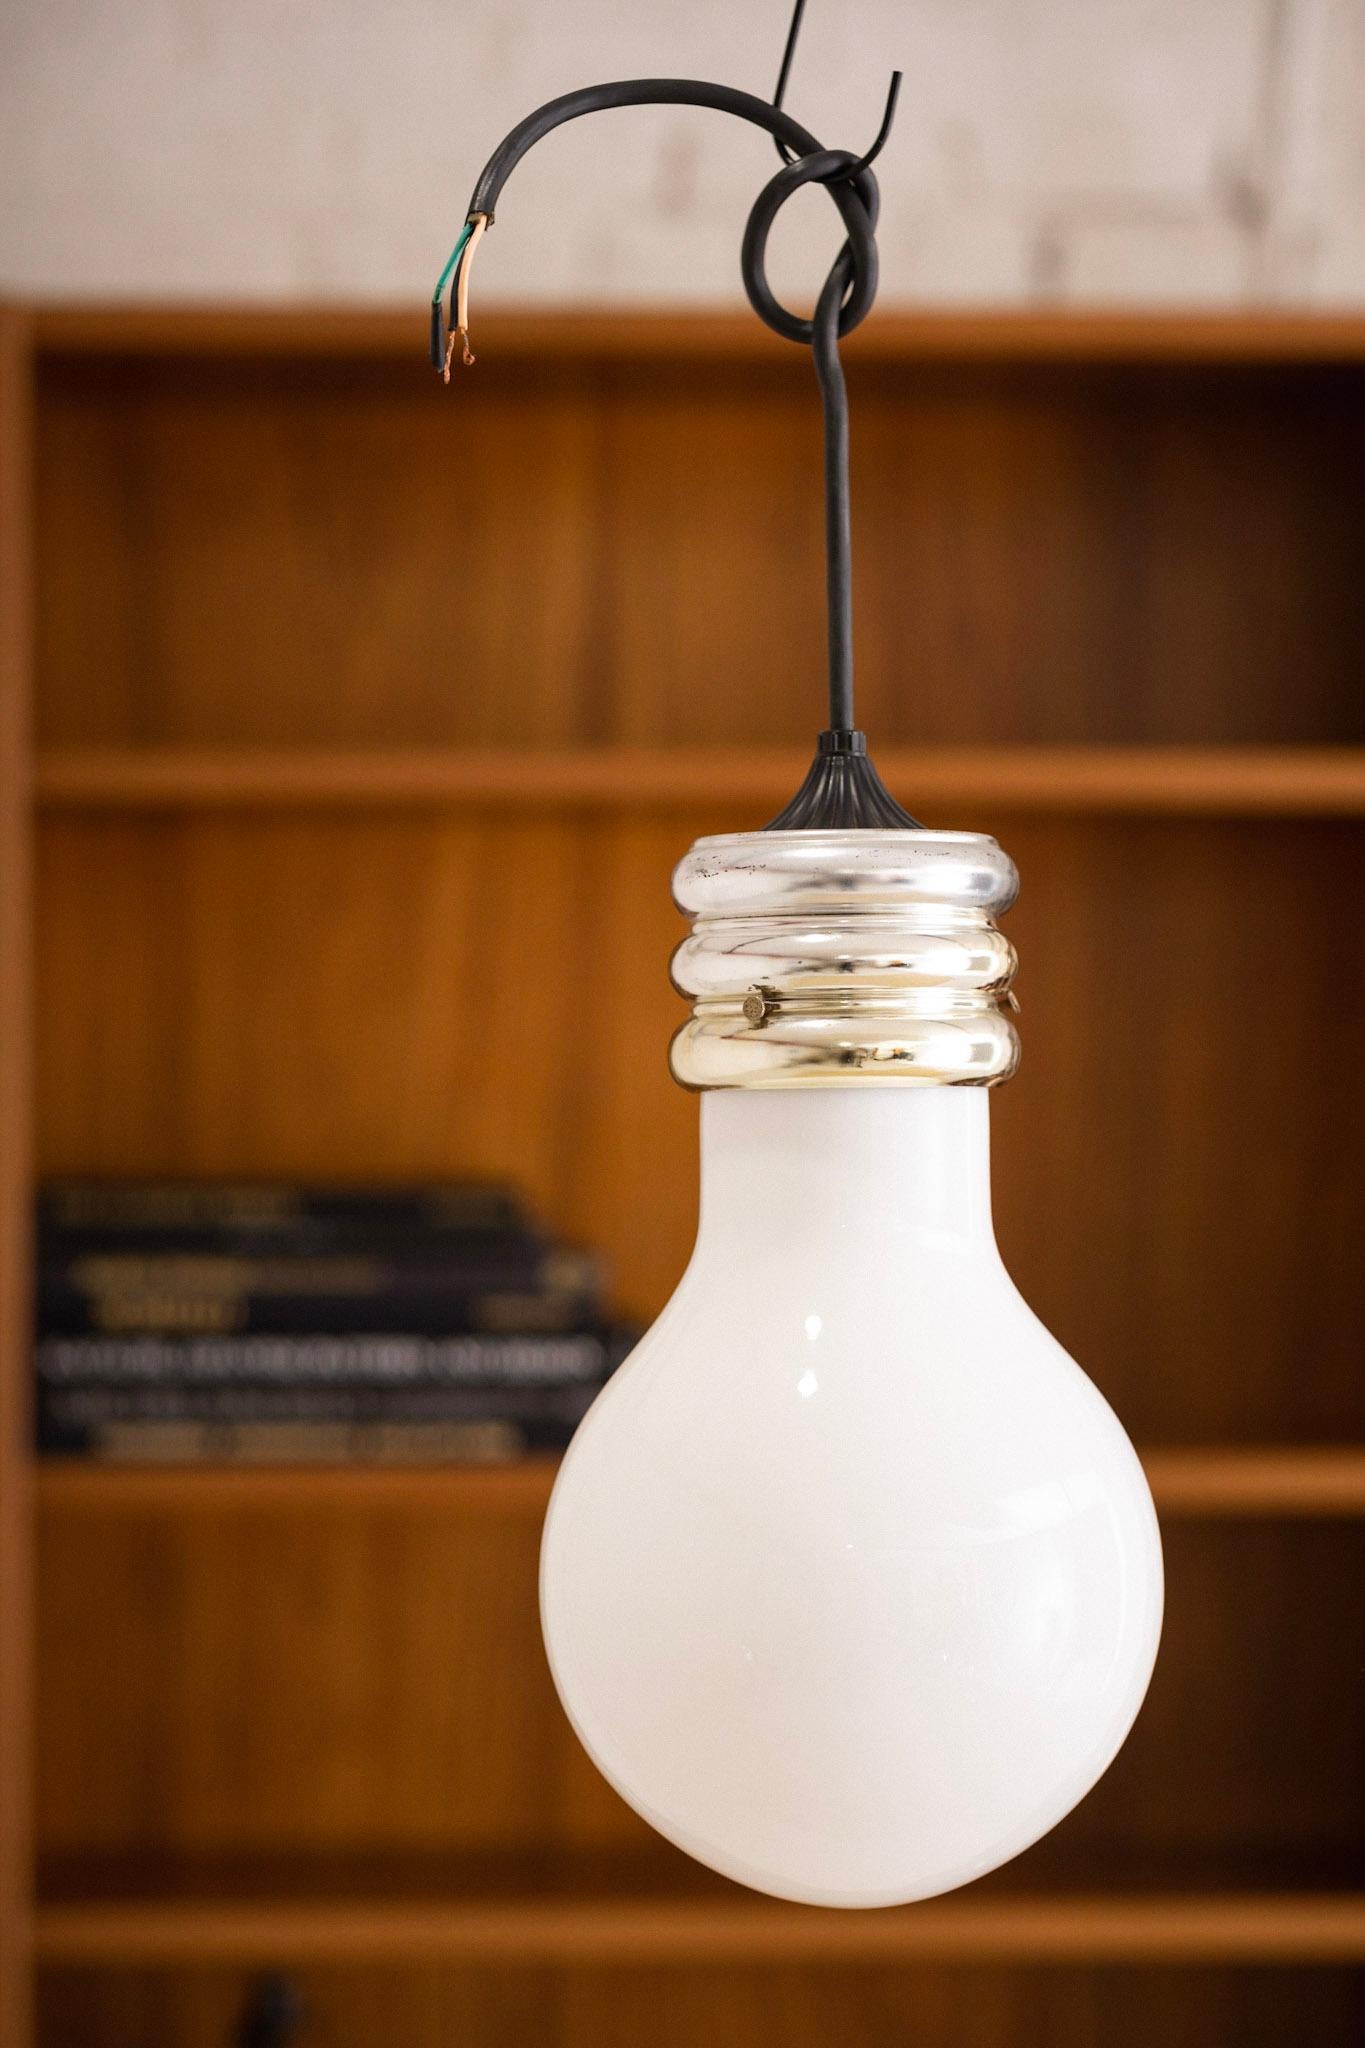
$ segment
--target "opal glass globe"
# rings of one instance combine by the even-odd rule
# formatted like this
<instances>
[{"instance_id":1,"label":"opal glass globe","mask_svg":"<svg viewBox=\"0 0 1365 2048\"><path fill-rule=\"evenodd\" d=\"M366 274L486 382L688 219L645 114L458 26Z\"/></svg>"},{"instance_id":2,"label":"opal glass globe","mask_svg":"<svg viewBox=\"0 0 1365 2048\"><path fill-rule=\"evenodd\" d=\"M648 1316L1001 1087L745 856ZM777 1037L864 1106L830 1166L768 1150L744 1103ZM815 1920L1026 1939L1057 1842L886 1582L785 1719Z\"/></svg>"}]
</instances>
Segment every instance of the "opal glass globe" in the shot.
<instances>
[{"instance_id":1,"label":"opal glass globe","mask_svg":"<svg viewBox=\"0 0 1365 2048\"><path fill-rule=\"evenodd\" d=\"M655 1828L705 1864L766 1893L830 1906L869 1907L920 1899L965 1883L1016 1855L1061 1820L1106 1769L1134 1720L1152 1669L1162 1617L1162 1560L1152 1501L1134 1450L1102 1397L1026 1306L998 1255L989 1212L988 1093L977 1087L848 1087L717 1090L702 1097L702 1217L694 1255L667 1309L597 1400L569 1449L552 1496L542 1552L542 1613L549 1658L566 1713L603 1775Z\"/></svg>"}]
</instances>

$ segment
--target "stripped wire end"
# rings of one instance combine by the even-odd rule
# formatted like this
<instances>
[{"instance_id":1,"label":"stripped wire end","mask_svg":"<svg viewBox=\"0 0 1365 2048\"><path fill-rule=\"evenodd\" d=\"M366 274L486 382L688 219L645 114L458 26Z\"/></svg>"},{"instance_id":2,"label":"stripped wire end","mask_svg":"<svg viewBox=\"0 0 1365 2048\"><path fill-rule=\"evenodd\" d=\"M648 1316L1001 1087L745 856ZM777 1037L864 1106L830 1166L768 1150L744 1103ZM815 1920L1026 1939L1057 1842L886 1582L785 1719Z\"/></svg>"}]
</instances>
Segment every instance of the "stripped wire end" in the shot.
<instances>
[{"instance_id":1,"label":"stripped wire end","mask_svg":"<svg viewBox=\"0 0 1365 2048\"><path fill-rule=\"evenodd\" d=\"M442 300L446 285L459 264L472 235L472 224L465 223L434 289L431 305L430 359L433 367L448 384L454 339L449 330Z\"/></svg>"},{"instance_id":2,"label":"stripped wire end","mask_svg":"<svg viewBox=\"0 0 1365 2048\"><path fill-rule=\"evenodd\" d=\"M457 342L465 366L472 366L476 359L469 342L468 321L468 287L473 255L489 223L489 215L474 214L464 227L442 272L433 295L431 311L431 362L448 385ZM449 317L441 301L447 281L451 281Z\"/></svg>"}]
</instances>

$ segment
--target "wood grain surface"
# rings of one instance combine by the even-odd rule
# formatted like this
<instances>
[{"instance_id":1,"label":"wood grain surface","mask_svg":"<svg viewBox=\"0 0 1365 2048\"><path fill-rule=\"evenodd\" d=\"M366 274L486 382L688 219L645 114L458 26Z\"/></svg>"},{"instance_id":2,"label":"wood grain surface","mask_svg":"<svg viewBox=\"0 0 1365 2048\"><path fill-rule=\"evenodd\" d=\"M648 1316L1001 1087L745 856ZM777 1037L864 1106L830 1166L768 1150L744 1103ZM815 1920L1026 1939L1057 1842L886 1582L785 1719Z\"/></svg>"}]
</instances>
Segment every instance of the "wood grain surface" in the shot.
<instances>
[{"instance_id":1,"label":"wood grain surface","mask_svg":"<svg viewBox=\"0 0 1365 2048\"><path fill-rule=\"evenodd\" d=\"M122 358L51 363L43 376L37 494L39 727L43 742L353 744L808 743L821 720L823 617L818 421L807 368L795 350L770 365L613 363L558 357L484 362L448 392L400 366ZM1352 366L884 365L852 376L859 715L879 744L1328 743L1362 739L1358 663L1365 613L1365 542L1355 508L1365 426Z\"/></svg>"}]
</instances>

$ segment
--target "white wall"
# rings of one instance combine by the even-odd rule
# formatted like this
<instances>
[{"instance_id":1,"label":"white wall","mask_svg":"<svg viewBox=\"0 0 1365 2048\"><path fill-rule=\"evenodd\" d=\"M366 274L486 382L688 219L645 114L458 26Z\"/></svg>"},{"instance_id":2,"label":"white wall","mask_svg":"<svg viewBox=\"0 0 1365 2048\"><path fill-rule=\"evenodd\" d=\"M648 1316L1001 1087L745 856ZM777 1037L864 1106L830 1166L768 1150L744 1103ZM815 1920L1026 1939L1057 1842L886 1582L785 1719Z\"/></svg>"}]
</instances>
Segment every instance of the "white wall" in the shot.
<instances>
[{"instance_id":1,"label":"white wall","mask_svg":"<svg viewBox=\"0 0 1365 2048\"><path fill-rule=\"evenodd\" d=\"M313 296L417 300L429 294L483 160L506 129L544 97L605 77L667 72L714 77L769 92L785 26L786 0L148 0L6 0L0 27L0 289L23 292L205 298ZM1365 298L1365 0L813 0L789 104L831 146L864 146L874 130L891 64L907 71L898 129L881 163L883 295L901 300L1343 302ZM606 114L546 141L516 173L480 262L479 288L490 299L725 300L738 296L738 241L749 203L776 163L765 136L715 115L671 108ZM828 200L810 191L791 205L775 238L773 275L796 299L808 296L837 240Z\"/></svg>"}]
</instances>

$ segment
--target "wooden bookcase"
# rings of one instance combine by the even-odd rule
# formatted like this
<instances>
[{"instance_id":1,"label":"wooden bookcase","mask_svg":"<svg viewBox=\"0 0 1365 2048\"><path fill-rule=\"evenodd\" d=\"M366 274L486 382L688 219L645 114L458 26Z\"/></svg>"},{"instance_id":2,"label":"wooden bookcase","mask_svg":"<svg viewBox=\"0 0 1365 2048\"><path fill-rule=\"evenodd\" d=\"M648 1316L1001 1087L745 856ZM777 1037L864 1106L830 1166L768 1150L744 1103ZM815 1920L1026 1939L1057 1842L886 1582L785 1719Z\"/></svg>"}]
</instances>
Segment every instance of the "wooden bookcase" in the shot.
<instances>
[{"instance_id":1,"label":"wooden bookcase","mask_svg":"<svg viewBox=\"0 0 1365 2048\"><path fill-rule=\"evenodd\" d=\"M443 392L423 367L423 322L389 315L34 309L1 324L0 1061L6 1128L0 1199L0 2040L178 2048L221 2041L254 1971L293 1970L331 2048L509 2044L985 2048L1353 2042L1361 2036L1365 1885L1353 1865L1365 1802L1359 1590L1365 1547L1359 1361L1361 886L1365 831L1365 320L879 314L852 346L860 710L895 793L933 822L995 830L1020 862L1024 1071L996 1100L999 1234L1026 1294L1114 1402L1146 1455L1166 1527L1170 1617L1148 1707L1108 1778L1049 1839L990 1881L904 1912L822 1914L740 1893L658 1844L596 1778L558 1715L538 1645L534 1567L547 1472L34 1471L27 1445L28 1200L35 1172L516 1176L557 1226L610 1252L622 1308L652 1314L684 1261L695 1211L694 1105L666 1079L670 865L699 831L759 825L796 786L821 712L818 421L808 364L743 317L489 315L476 369Z\"/></svg>"}]
</instances>

